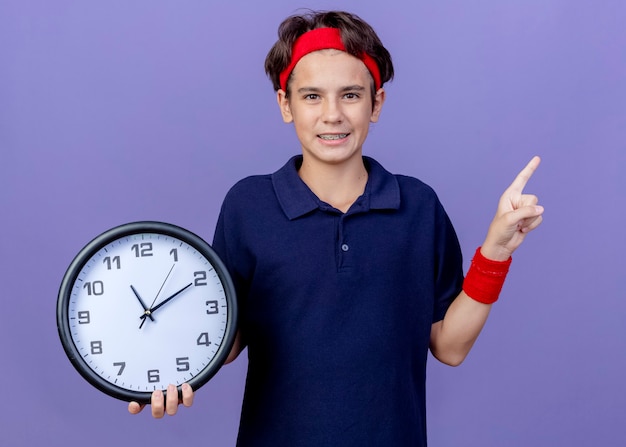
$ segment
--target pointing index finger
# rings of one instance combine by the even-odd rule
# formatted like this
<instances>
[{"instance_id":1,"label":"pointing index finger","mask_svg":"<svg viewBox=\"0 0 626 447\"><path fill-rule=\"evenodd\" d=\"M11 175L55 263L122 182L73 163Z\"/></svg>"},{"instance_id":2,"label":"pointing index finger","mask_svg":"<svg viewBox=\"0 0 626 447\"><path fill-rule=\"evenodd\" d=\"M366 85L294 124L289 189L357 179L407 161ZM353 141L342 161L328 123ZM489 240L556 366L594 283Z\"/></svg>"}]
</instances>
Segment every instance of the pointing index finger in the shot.
<instances>
[{"instance_id":1,"label":"pointing index finger","mask_svg":"<svg viewBox=\"0 0 626 447\"><path fill-rule=\"evenodd\" d=\"M520 172L510 186L509 190L517 191L521 193L529 180L539 165L541 161L540 156L534 156L530 161Z\"/></svg>"}]
</instances>

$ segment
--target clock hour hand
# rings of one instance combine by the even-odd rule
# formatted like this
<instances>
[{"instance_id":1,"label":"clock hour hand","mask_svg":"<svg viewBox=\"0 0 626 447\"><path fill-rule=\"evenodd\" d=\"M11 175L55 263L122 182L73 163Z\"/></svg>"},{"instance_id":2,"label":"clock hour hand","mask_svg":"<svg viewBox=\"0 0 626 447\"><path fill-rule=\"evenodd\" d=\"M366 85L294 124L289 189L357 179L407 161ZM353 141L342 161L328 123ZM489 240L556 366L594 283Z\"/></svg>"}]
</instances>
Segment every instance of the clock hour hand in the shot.
<instances>
[{"instance_id":1,"label":"clock hour hand","mask_svg":"<svg viewBox=\"0 0 626 447\"><path fill-rule=\"evenodd\" d=\"M155 321L146 305L132 284L131 286L130 286L138 300L140 304L144 310L143 318L141 323L139 327L139 329L141 329L146 320L145 319L146 316L150 318L150 320L154 322Z\"/></svg>"},{"instance_id":2,"label":"clock hour hand","mask_svg":"<svg viewBox=\"0 0 626 447\"><path fill-rule=\"evenodd\" d=\"M149 314L148 309L144 302L132 284L130 287L138 300L144 311L144 315L148 317L153 321L154 321L154 319L150 313Z\"/></svg>"},{"instance_id":3,"label":"clock hour hand","mask_svg":"<svg viewBox=\"0 0 626 447\"><path fill-rule=\"evenodd\" d=\"M174 298L194 284L190 283L184 287L173 294L161 302L157 305L149 309L146 309L144 313L139 317L143 320L142 325L145 321L146 317L152 318L152 314L158 309L169 302Z\"/></svg>"}]
</instances>

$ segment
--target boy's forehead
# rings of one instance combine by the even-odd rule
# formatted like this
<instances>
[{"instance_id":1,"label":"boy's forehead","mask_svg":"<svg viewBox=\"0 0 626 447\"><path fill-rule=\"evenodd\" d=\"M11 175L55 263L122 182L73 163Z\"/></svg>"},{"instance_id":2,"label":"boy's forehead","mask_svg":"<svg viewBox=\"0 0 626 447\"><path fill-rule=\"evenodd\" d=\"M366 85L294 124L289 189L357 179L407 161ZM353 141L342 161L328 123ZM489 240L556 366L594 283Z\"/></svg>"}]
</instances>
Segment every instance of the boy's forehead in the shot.
<instances>
[{"instance_id":1,"label":"boy's forehead","mask_svg":"<svg viewBox=\"0 0 626 447\"><path fill-rule=\"evenodd\" d=\"M292 73L292 81L298 82L299 81L309 82L335 80L344 82L362 84L367 83L370 78L369 71L363 62L359 59L341 50L329 49L323 49L308 54L298 61Z\"/></svg>"}]
</instances>

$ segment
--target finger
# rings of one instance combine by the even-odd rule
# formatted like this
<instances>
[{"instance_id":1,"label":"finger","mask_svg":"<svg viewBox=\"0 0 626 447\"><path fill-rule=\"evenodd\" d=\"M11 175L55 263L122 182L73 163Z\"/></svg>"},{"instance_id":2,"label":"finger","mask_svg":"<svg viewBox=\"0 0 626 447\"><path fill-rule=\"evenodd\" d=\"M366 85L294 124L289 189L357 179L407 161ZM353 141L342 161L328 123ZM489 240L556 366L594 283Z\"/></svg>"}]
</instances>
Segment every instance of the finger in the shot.
<instances>
[{"instance_id":1,"label":"finger","mask_svg":"<svg viewBox=\"0 0 626 447\"><path fill-rule=\"evenodd\" d=\"M166 404L165 409L168 415L172 416L176 414L178 407L178 393L175 385L171 384L167 386L166 400Z\"/></svg>"},{"instance_id":2,"label":"finger","mask_svg":"<svg viewBox=\"0 0 626 447\"><path fill-rule=\"evenodd\" d=\"M141 412L145 406L133 401L128 404L128 409L129 413L133 414L137 414Z\"/></svg>"},{"instance_id":3,"label":"finger","mask_svg":"<svg viewBox=\"0 0 626 447\"><path fill-rule=\"evenodd\" d=\"M525 206L534 206L538 204L538 197L535 195L527 194L523 194L520 199L519 203L520 207Z\"/></svg>"},{"instance_id":4,"label":"finger","mask_svg":"<svg viewBox=\"0 0 626 447\"><path fill-rule=\"evenodd\" d=\"M525 222L536 218L542 215L544 210L542 206L537 205L535 206L529 206L521 207L509 213L505 216L507 224L511 227L515 227L520 230L527 226Z\"/></svg>"},{"instance_id":5,"label":"finger","mask_svg":"<svg viewBox=\"0 0 626 447\"><path fill-rule=\"evenodd\" d=\"M528 233L533 230L537 228L542 222L543 220L543 216L537 216L537 217L524 221L523 225L520 230L523 233Z\"/></svg>"},{"instance_id":6,"label":"finger","mask_svg":"<svg viewBox=\"0 0 626 447\"><path fill-rule=\"evenodd\" d=\"M515 191L521 193L537 168L541 161L540 157L534 156L526 166L522 169L508 189L510 191Z\"/></svg>"},{"instance_id":7,"label":"finger","mask_svg":"<svg viewBox=\"0 0 626 447\"><path fill-rule=\"evenodd\" d=\"M182 402L185 407L189 407L192 406L194 397L193 389L192 388L188 383L184 383L181 388L182 388Z\"/></svg>"},{"instance_id":8,"label":"finger","mask_svg":"<svg viewBox=\"0 0 626 447\"><path fill-rule=\"evenodd\" d=\"M159 419L164 416L164 398L162 390L157 390L152 393L151 401L152 417Z\"/></svg>"}]
</instances>

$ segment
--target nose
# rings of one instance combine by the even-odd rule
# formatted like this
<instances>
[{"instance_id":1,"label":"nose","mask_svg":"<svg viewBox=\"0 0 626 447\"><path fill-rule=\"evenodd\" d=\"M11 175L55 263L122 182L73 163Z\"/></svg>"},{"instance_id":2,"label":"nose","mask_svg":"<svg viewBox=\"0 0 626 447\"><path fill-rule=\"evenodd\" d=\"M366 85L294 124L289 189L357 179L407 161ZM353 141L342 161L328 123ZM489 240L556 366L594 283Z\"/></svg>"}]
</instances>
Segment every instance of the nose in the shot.
<instances>
[{"instance_id":1,"label":"nose","mask_svg":"<svg viewBox=\"0 0 626 447\"><path fill-rule=\"evenodd\" d=\"M323 102L322 107L322 118L323 122L328 123L341 123L343 120L343 115L339 101L335 99L330 98L326 98Z\"/></svg>"}]
</instances>

